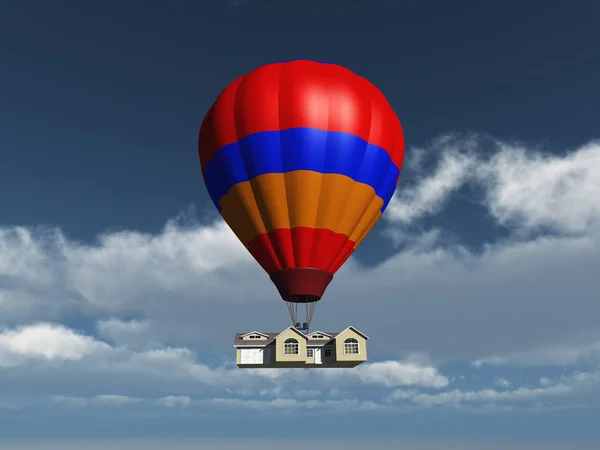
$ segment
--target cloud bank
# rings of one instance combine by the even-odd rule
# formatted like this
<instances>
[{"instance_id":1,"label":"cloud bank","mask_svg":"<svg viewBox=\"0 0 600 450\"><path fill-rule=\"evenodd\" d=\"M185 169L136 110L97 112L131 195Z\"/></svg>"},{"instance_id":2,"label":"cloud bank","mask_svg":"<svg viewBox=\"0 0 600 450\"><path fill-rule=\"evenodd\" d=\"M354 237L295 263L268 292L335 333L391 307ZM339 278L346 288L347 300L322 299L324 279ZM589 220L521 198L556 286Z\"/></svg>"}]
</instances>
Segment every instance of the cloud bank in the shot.
<instances>
[{"instance_id":1,"label":"cloud bank","mask_svg":"<svg viewBox=\"0 0 600 450\"><path fill-rule=\"evenodd\" d=\"M133 231L101 234L94 243L74 242L58 228L0 227L0 380L0 398L7 409L47 404L63 408L161 408L190 410L207 404L214 408L249 408L255 410L313 410L398 412L418 408L452 408L503 411L519 408L529 410L596 405L597 398L587 394L598 388L600 340L597 270L600 263L600 143L594 142L558 156L537 149L475 136L446 136L417 151L407 164L408 182L402 181L384 222L382 245L400 244L394 255L372 267L353 259L338 273L318 311L315 326L334 330L354 324L370 335L370 362L353 370L291 371L241 371L233 366L232 334L250 328L271 331L287 326L286 312L269 280L222 221L200 226L179 218L169 221L162 232L154 235ZM443 221L433 221L447 213L449 202L465 201L493 226L506 230L502 237L488 240L476 248L448 237ZM526 381L515 371L547 370ZM473 229L472 217L460 218L466 237ZM476 386L473 376L485 368L487 377Z\"/></svg>"}]
</instances>

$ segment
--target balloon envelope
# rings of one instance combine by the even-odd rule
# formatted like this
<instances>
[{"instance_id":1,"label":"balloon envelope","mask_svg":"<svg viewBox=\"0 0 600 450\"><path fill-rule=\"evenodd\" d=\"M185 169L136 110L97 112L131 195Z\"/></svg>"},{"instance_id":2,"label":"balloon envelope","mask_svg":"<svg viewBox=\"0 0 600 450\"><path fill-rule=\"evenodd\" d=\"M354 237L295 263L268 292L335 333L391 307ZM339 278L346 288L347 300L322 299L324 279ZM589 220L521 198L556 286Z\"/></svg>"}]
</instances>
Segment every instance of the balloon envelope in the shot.
<instances>
[{"instance_id":1,"label":"balloon envelope","mask_svg":"<svg viewBox=\"0 0 600 450\"><path fill-rule=\"evenodd\" d=\"M199 133L199 153L204 180L211 198L227 223L257 261L270 276L285 301L308 302L318 300L336 272L358 246L382 215L396 188L404 155L404 140L400 122L384 96L373 84L341 66L301 60L265 65L237 79L226 87L206 114Z\"/></svg>"}]
</instances>

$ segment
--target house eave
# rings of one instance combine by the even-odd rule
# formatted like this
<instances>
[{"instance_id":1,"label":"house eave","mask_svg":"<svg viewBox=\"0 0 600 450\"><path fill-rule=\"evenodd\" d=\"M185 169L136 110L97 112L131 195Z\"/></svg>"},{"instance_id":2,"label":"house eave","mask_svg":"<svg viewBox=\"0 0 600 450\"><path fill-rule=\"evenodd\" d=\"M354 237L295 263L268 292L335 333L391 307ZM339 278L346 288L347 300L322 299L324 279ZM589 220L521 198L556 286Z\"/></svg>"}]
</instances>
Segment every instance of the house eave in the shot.
<instances>
[{"instance_id":1,"label":"house eave","mask_svg":"<svg viewBox=\"0 0 600 450\"><path fill-rule=\"evenodd\" d=\"M239 345L240 344L234 344L233 347L236 348L249 348L266 347L270 344L272 343L270 341L269 343L259 344L254 343L247 345L243 344Z\"/></svg>"},{"instance_id":2,"label":"house eave","mask_svg":"<svg viewBox=\"0 0 600 450\"><path fill-rule=\"evenodd\" d=\"M319 331L315 331L307 334L307 336L309 336L315 334L320 334L328 337L330 338L334 337L330 334L325 332Z\"/></svg>"},{"instance_id":3,"label":"house eave","mask_svg":"<svg viewBox=\"0 0 600 450\"><path fill-rule=\"evenodd\" d=\"M275 340L284 333L291 329L306 340L308 340L307 336L294 327L292 326L290 326L274 337L274 341Z\"/></svg>"},{"instance_id":4,"label":"house eave","mask_svg":"<svg viewBox=\"0 0 600 450\"><path fill-rule=\"evenodd\" d=\"M254 331L240 335L240 338L243 338L250 335L255 334L260 335L267 338L270 337L264 333L262 333L257 331Z\"/></svg>"},{"instance_id":5,"label":"house eave","mask_svg":"<svg viewBox=\"0 0 600 450\"><path fill-rule=\"evenodd\" d=\"M362 332L356 328L352 326L349 326L342 331L342 332L347 330L349 329L360 335L367 340L370 338Z\"/></svg>"}]
</instances>

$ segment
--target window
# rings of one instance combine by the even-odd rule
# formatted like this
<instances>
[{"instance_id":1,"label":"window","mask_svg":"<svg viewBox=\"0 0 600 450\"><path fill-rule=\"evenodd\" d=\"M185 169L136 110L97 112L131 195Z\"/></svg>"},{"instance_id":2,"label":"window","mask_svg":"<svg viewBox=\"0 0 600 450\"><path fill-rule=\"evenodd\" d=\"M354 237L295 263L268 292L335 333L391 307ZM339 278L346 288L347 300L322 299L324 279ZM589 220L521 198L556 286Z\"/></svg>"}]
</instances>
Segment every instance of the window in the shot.
<instances>
[{"instance_id":1,"label":"window","mask_svg":"<svg viewBox=\"0 0 600 450\"><path fill-rule=\"evenodd\" d=\"M332 348L329 348L325 347L324 350L324 357L327 358L331 358L332 356Z\"/></svg>"},{"instance_id":2,"label":"window","mask_svg":"<svg viewBox=\"0 0 600 450\"><path fill-rule=\"evenodd\" d=\"M311 337L314 339L323 339L324 337L324 335L320 334L316 334Z\"/></svg>"},{"instance_id":3,"label":"window","mask_svg":"<svg viewBox=\"0 0 600 450\"><path fill-rule=\"evenodd\" d=\"M297 340L293 338L288 338L284 343L284 355L298 355L299 353L299 344Z\"/></svg>"},{"instance_id":4,"label":"window","mask_svg":"<svg viewBox=\"0 0 600 450\"><path fill-rule=\"evenodd\" d=\"M359 354L359 346L358 341L354 338L349 338L344 341L344 354Z\"/></svg>"},{"instance_id":5,"label":"window","mask_svg":"<svg viewBox=\"0 0 600 450\"><path fill-rule=\"evenodd\" d=\"M314 349L312 348L308 348L307 351L307 357L311 358L314 357Z\"/></svg>"},{"instance_id":6,"label":"window","mask_svg":"<svg viewBox=\"0 0 600 450\"><path fill-rule=\"evenodd\" d=\"M260 339L263 337L259 335L251 335L250 334L249 339Z\"/></svg>"}]
</instances>

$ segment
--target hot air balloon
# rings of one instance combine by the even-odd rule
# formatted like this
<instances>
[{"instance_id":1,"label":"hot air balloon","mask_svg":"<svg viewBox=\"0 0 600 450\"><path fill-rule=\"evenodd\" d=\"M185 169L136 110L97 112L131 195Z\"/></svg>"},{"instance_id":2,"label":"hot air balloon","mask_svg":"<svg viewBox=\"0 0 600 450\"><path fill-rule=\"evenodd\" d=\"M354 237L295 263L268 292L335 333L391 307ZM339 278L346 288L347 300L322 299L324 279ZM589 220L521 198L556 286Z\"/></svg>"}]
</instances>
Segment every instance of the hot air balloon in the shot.
<instances>
[{"instance_id":1,"label":"hot air balloon","mask_svg":"<svg viewBox=\"0 0 600 450\"><path fill-rule=\"evenodd\" d=\"M228 225L270 277L289 309L293 326L299 327L298 306L305 304L306 318L302 329L308 330L316 306L336 272L364 239L385 210L397 186L404 155L404 140L400 122L384 95L370 82L341 66L304 60L264 65L236 79L225 88L207 112L200 129L198 144L202 173L210 197Z\"/></svg>"}]
</instances>

